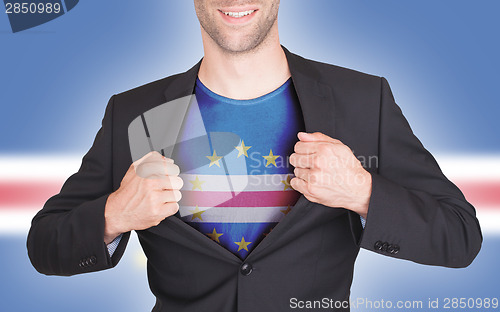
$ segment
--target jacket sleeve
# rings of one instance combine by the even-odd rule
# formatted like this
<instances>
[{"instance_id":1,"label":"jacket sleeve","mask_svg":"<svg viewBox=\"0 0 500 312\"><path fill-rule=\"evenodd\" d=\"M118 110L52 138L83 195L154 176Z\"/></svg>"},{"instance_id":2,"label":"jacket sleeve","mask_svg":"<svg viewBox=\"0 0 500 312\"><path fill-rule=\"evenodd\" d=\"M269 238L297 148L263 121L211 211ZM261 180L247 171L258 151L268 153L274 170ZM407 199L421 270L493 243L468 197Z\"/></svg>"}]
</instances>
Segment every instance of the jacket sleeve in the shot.
<instances>
[{"instance_id":1,"label":"jacket sleeve","mask_svg":"<svg viewBox=\"0 0 500 312\"><path fill-rule=\"evenodd\" d=\"M111 268L116 265L123 254L130 233L125 233L111 259L104 241L104 209L108 196L113 191L112 162L112 121L114 96L108 103L102 125L95 138L93 145L84 157L78 172L69 177L58 194L49 199L33 219L27 240L28 255L35 269L41 273L49 275L62 275L66 276Z\"/></svg>"},{"instance_id":2,"label":"jacket sleeve","mask_svg":"<svg viewBox=\"0 0 500 312\"><path fill-rule=\"evenodd\" d=\"M482 243L482 236L479 223L475 216L475 209L464 197L460 190L444 176L433 156L426 150L415 136L394 99L388 83L385 78L381 78L381 90L378 169L372 172L372 191L366 223L359 242L361 247L386 255L414 261L418 263L451 267L466 267L471 263L479 251Z\"/></svg>"}]
</instances>

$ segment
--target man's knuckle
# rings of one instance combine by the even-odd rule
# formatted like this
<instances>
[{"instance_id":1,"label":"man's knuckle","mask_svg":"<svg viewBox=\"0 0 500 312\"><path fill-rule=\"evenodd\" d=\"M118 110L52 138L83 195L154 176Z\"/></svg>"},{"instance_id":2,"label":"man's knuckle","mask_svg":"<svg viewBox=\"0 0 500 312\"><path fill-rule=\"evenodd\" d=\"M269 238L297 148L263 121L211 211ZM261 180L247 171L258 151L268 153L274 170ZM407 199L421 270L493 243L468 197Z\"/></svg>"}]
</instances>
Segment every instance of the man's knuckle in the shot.
<instances>
[{"instance_id":1,"label":"man's knuckle","mask_svg":"<svg viewBox=\"0 0 500 312\"><path fill-rule=\"evenodd\" d=\"M174 215L179 210L179 206L178 203L174 202L170 202L165 205L165 208L167 215Z\"/></svg>"},{"instance_id":2,"label":"man's knuckle","mask_svg":"<svg viewBox=\"0 0 500 312\"><path fill-rule=\"evenodd\" d=\"M298 153L300 148L301 143L300 141L296 143L295 142L294 148L294 152Z\"/></svg>"},{"instance_id":3,"label":"man's knuckle","mask_svg":"<svg viewBox=\"0 0 500 312\"><path fill-rule=\"evenodd\" d=\"M172 200L176 202L180 201L181 197L182 199L182 193L178 190L174 190L173 192L173 196L174 200Z\"/></svg>"},{"instance_id":4,"label":"man's knuckle","mask_svg":"<svg viewBox=\"0 0 500 312\"><path fill-rule=\"evenodd\" d=\"M177 188L180 189L184 186L184 182L182 178L180 177L176 177L176 180L178 184L177 183Z\"/></svg>"}]
</instances>

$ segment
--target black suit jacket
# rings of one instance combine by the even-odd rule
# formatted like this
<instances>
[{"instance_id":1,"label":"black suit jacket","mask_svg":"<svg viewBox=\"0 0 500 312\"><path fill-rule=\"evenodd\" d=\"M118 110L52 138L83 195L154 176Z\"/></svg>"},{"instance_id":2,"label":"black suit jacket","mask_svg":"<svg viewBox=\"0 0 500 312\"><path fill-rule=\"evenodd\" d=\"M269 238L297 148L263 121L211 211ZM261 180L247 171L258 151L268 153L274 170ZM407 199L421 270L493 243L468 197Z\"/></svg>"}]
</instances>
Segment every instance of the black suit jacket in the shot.
<instances>
[{"instance_id":1,"label":"black suit jacket","mask_svg":"<svg viewBox=\"0 0 500 312\"><path fill-rule=\"evenodd\" d=\"M443 175L435 160L414 135L393 98L387 81L383 78L305 59L284 49L303 113L306 132L318 131L340 140L351 148L372 175L372 192L366 226L363 230L358 215L342 208L333 208L310 202L302 196L295 206L255 248L244 261L190 226L176 216L168 217L157 226L137 233L148 260L148 273L151 290L158 299L153 311L288 311L291 297L301 300L321 299L348 300L355 259L360 247L390 256L426 264L454 267L463 267L470 264L480 249L482 238L474 208L466 201L460 190ZM192 94L200 62L187 72L166 78L114 96L109 101L101 127L90 150L84 157L79 171L67 180L59 193L48 200L42 210L34 217L27 241L29 256L34 267L41 273L52 275L71 275L107 269L115 266L122 256L130 233L125 233L114 255L110 258L103 240L105 202L109 194L117 189L132 160L128 136L128 125L141 114L164 103Z\"/></svg>"}]
</instances>

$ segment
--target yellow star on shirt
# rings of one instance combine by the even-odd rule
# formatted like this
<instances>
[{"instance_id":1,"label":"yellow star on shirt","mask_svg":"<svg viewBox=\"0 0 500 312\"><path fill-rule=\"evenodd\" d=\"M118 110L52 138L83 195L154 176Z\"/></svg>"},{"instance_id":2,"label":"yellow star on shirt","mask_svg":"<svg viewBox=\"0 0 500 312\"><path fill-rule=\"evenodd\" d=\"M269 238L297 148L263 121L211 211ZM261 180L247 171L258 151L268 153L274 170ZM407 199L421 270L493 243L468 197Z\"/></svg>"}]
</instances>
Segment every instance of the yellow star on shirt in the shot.
<instances>
[{"instance_id":1,"label":"yellow star on shirt","mask_svg":"<svg viewBox=\"0 0 500 312\"><path fill-rule=\"evenodd\" d=\"M189 182L193 184L192 190L195 190L197 188L202 191L202 189L201 185L207 181L201 181L197 175L195 180L190 180Z\"/></svg>"},{"instance_id":2,"label":"yellow star on shirt","mask_svg":"<svg viewBox=\"0 0 500 312\"><path fill-rule=\"evenodd\" d=\"M274 164L275 167L277 167L276 162L275 160L279 157L281 156L277 155L273 155L272 150L271 148L270 153L268 156L261 156L267 160L266 167L271 164Z\"/></svg>"},{"instance_id":3,"label":"yellow star on shirt","mask_svg":"<svg viewBox=\"0 0 500 312\"><path fill-rule=\"evenodd\" d=\"M284 210L279 210L286 215L291 211L290 205L288 205L288 208Z\"/></svg>"},{"instance_id":4,"label":"yellow star on shirt","mask_svg":"<svg viewBox=\"0 0 500 312\"><path fill-rule=\"evenodd\" d=\"M240 145L235 147L238 151L239 152L237 158L238 158L242 155L248 157L247 150L251 148L251 146L246 146L244 145L244 141L242 140Z\"/></svg>"},{"instance_id":5,"label":"yellow star on shirt","mask_svg":"<svg viewBox=\"0 0 500 312\"><path fill-rule=\"evenodd\" d=\"M215 149L212 156L205 156L210 160L210 164L209 167L210 167L215 164L216 165L219 167L220 167L219 160L223 157L221 156L217 156Z\"/></svg>"},{"instance_id":6,"label":"yellow star on shirt","mask_svg":"<svg viewBox=\"0 0 500 312\"><path fill-rule=\"evenodd\" d=\"M284 190L287 190L289 188L293 190L293 189L290 184L290 181L292 177L289 175L286 180L287 181L283 180L281 181L284 185Z\"/></svg>"},{"instance_id":7,"label":"yellow star on shirt","mask_svg":"<svg viewBox=\"0 0 500 312\"><path fill-rule=\"evenodd\" d=\"M212 233L206 233L206 235L207 235L213 240L219 243L220 243L219 238L219 237L223 235L223 233L217 233L215 228L214 228Z\"/></svg>"},{"instance_id":8,"label":"yellow star on shirt","mask_svg":"<svg viewBox=\"0 0 500 312\"><path fill-rule=\"evenodd\" d=\"M197 204L195 210L190 211L192 212L192 216L191 220L194 220L195 218L199 218L202 222L203 220L201 216L201 214L205 212L204 210L199 210L198 206Z\"/></svg>"},{"instance_id":9,"label":"yellow star on shirt","mask_svg":"<svg viewBox=\"0 0 500 312\"><path fill-rule=\"evenodd\" d=\"M248 251L248 250L247 246L253 242L245 242L244 237L241 238L243 239L239 242L233 242L239 246L239 247L237 251L237 252L243 249L247 251Z\"/></svg>"}]
</instances>

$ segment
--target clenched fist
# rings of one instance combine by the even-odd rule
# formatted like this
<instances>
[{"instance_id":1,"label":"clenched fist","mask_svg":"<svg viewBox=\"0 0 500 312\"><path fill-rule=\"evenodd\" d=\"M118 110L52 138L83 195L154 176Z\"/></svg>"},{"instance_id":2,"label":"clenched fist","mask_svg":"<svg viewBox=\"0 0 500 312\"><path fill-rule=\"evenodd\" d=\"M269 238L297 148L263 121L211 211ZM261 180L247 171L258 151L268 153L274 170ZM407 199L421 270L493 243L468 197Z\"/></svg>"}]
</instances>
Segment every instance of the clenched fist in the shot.
<instances>
[{"instance_id":1,"label":"clenched fist","mask_svg":"<svg viewBox=\"0 0 500 312\"><path fill-rule=\"evenodd\" d=\"M104 240L107 245L120 234L133 230L143 230L158 225L161 221L177 212L179 208L178 202L181 198L180 190L183 185L183 181L179 176L179 167L174 164L173 160L166 158L155 151L149 153L133 163L129 168L121 182L120 187L108 197L105 208L105 225Z\"/></svg>"},{"instance_id":2,"label":"clenched fist","mask_svg":"<svg viewBox=\"0 0 500 312\"><path fill-rule=\"evenodd\" d=\"M371 192L372 181L371 174L364 169L349 147L340 141L318 132L314 133L301 133L297 134L299 139L294 148L295 153L290 156L290 163L295 167L294 171L295 177L290 182L292 187L301 193L310 201L333 207L342 207L354 211L366 219Z\"/></svg>"}]
</instances>

